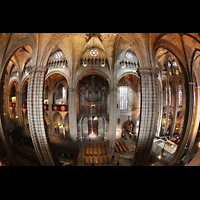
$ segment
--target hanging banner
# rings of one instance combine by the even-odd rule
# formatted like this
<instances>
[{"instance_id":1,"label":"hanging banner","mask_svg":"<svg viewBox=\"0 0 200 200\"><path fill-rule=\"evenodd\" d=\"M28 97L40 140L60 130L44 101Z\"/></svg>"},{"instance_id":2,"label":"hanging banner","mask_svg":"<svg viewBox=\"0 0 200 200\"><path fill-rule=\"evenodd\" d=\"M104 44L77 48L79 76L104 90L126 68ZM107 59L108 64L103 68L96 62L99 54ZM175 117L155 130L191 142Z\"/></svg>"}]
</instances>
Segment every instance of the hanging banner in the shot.
<instances>
[{"instance_id":1,"label":"hanging banner","mask_svg":"<svg viewBox=\"0 0 200 200\"><path fill-rule=\"evenodd\" d=\"M9 107L16 107L16 103L13 103L9 102Z\"/></svg>"},{"instance_id":2,"label":"hanging banner","mask_svg":"<svg viewBox=\"0 0 200 200\"><path fill-rule=\"evenodd\" d=\"M60 111L67 112L68 110L68 105L52 105L52 111Z\"/></svg>"}]
</instances>

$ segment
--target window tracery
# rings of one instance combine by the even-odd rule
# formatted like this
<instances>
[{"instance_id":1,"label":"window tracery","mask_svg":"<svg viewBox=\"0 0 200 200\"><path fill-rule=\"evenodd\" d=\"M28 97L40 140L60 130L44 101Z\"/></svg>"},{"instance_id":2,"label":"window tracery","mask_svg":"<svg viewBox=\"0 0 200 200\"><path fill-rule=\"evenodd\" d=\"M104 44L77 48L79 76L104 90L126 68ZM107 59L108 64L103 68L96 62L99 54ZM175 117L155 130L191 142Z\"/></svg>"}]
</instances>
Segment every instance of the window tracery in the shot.
<instances>
[{"instance_id":1,"label":"window tracery","mask_svg":"<svg viewBox=\"0 0 200 200\"><path fill-rule=\"evenodd\" d=\"M60 51L56 53L55 57L58 58L62 57L62 52Z\"/></svg>"},{"instance_id":2,"label":"window tracery","mask_svg":"<svg viewBox=\"0 0 200 200\"><path fill-rule=\"evenodd\" d=\"M98 51L95 49L93 49L90 51L90 55L93 56L97 56L98 55Z\"/></svg>"},{"instance_id":3,"label":"window tracery","mask_svg":"<svg viewBox=\"0 0 200 200\"><path fill-rule=\"evenodd\" d=\"M127 51L126 56L128 59L132 59L133 58L133 54L129 52L128 53Z\"/></svg>"},{"instance_id":4,"label":"window tracery","mask_svg":"<svg viewBox=\"0 0 200 200\"><path fill-rule=\"evenodd\" d=\"M176 61L174 59L173 64L173 66L176 67L178 67L178 65Z\"/></svg>"},{"instance_id":5,"label":"window tracery","mask_svg":"<svg viewBox=\"0 0 200 200\"><path fill-rule=\"evenodd\" d=\"M167 62L168 70L168 74L171 75L180 75L181 73L180 67L179 66L176 60L170 61L171 59Z\"/></svg>"},{"instance_id":6,"label":"window tracery","mask_svg":"<svg viewBox=\"0 0 200 200\"><path fill-rule=\"evenodd\" d=\"M168 61L168 67L171 67L172 66L170 61Z\"/></svg>"}]
</instances>

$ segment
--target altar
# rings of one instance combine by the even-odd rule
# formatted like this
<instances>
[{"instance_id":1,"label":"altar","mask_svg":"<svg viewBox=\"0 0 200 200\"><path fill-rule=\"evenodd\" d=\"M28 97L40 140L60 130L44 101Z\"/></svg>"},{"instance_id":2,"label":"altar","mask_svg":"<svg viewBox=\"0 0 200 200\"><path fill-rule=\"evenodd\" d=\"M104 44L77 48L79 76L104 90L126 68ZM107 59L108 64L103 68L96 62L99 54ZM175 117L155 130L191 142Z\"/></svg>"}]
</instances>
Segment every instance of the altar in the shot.
<instances>
[{"instance_id":1,"label":"altar","mask_svg":"<svg viewBox=\"0 0 200 200\"><path fill-rule=\"evenodd\" d=\"M158 146L159 146L171 154L174 154L177 148L177 145L171 141L169 140L165 141L167 142L159 143Z\"/></svg>"}]
</instances>

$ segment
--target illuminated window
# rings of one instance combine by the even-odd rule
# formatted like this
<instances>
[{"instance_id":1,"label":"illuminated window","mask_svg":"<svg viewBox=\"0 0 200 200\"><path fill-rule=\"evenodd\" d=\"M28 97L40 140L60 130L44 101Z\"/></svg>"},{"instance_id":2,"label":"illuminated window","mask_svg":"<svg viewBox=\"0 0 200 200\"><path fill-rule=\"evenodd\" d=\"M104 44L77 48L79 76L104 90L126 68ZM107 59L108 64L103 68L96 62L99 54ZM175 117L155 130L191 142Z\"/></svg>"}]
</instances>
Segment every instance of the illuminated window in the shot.
<instances>
[{"instance_id":1,"label":"illuminated window","mask_svg":"<svg viewBox=\"0 0 200 200\"><path fill-rule=\"evenodd\" d=\"M176 61L173 61L173 65L174 67L178 67L178 65Z\"/></svg>"},{"instance_id":2,"label":"illuminated window","mask_svg":"<svg viewBox=\"0 0 200 200\"><path fill-rule=\"evenodd\" d=\"M168 99L167 101L168 97L167 86L165 87L166 99L166 105L167 107Z\"/></svg>"},{"instance_id":3,"label":"illuminated window","mask_svg":"<svg viewBox=\"0 0 200 200\"><path fill-rule=\"evenodd\" d=\"M182 85L179 85L179 106L182 106Z\"/></svg>"},{"instance_id":4,"label":"illuminated window","mask_svg":"<svg viewBox=\"0 0 200 200\"><path fill-rule=\"evenodd\" d=\"M93 48L90 52L91 56L97 56L98 54L98 52L95 48L93 51Z\"/></svg>"},{"instance_id":5,"label":"illuminated window","mask_svg":"<svg viewBox=\"0 0 200 200\"><path fill-rule=\"evenodd\" d=\"M169 86L169 106L171 106L171 86Z\"/></svg>"},{"instance_id":6,"label":"illuminated window","mask_svg":"<svg viewBox=\"0 0 200 200\"><path fill-rule=\"evenodd\" d=\"M55 56L57 58L63 57L62 56L62 52L57 52Z\"/></svg>"},{"instance_id":7,"label":"illuminated window","mask_svg":"<svg viewBox=\"0 0 200 200\"><path fill-rule=\"evenodd\" d=\"M128 87L126 86L121 86L119 87L120 97L120 110L128 110Z\"/></svg>"},{"instance_id":8,"label":"illuminated window","mask_svg":"<svg viewBox=\"0 0 200 200\"><path fill-rule=\"evenodd\" d=\"M128 59L132 59L133 58L133 54L129 52L128 53L127 51L126 56Z\"/></svg>"}]
</instances>

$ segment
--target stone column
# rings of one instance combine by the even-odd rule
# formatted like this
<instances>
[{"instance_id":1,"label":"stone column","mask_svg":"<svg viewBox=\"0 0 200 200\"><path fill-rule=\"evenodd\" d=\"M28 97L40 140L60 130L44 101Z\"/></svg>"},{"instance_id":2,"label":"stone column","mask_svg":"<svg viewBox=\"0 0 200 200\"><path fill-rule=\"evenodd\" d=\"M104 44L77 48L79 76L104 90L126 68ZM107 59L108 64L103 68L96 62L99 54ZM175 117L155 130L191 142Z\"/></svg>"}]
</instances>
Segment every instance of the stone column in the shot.
<instances>
[{"instance_id":1,"label":"stone column","mask_svg":"<svg viewBox=\"0 0 200 200\"><path fill-rule=\"evenodd\" d=\"M11 124L10 122L10 118L9 113L10 113L9 102L10 93L8 88L8 84L9 80L8 75L5 75L5 80L4 78L5 83L4 86L5 84L4 93L4 104L5 118L6 128L9 129ZM2 86L3 88L3 85ZM3 92L3 89L2 90Z\"/></svg>"},{"instance_id":2,"label":"stone column","mask_svg":"<svg viewBox=\"0 0 200 200\"><path fill-rule=\"evenodd\" d=\"M164 135L166 135L168 126L169 115L170 109L169 102L170 98L169 93L169 80L166 81L167 93L167 98L166 113L166 120L164 130Z\"/></svg>"},{"instance_id":3,"label":"stone column","mask_svg":"<svg viewBox=\"0 0 200 200\"><path fill-rule=\"evenodd\" d=\"M53 113L52 109L53 101L53 91L49 91L48 94L48 105L49 119L49 124L51 132L52 133L54 133L54 126Z\"/></svg>"},{"instance_id":4,"label":"stone column","mask_svg":"<svg viewBox=\"0 0 200 200\"><path fill-rule=\"evenodd\" d=\"M110 88L109 93L110 91L110 97L109 114L109 139L110 149L111 155L112 153L115 148L116 129L117 121L117 89L115 86L114 88Z\"/></svg>"},{"instance_id":5,"label":"stone column","mask_svg":"<svg viewBox=\"0 0 200 200\"><path fill-rule=\"evenodd\" d=\"M69 100L68 104L69 110L69 125L70 135L72 140L76 140L77 136L78 136L77 133L77 122L76 105L76 89L74 88L70 88L68 89L69 93Z\"/></svg>"},{"instance_id":6,"label":"stone column","mask_svg":"<svg viewBox=\"0 0 200 200\"><path fill-rule=\"evenodd\" d=\"M4 117L3 100L3 89L4 81L0 79L0 138L2 142L2 147L9 157L11 162L14 166L17 165L17 164L13 155L11 146L8 136L6 128L7 124L5 120L7 119L5 118ZM5 98L4 100L4 106L5 104ZM6 115L9 115L9 113L6 113ZM5 112L7 112L6 110Z\"/></svg>"},{"instance_id":7,"label":"stone column","mask_svg":"<svg viewBox=\"0 0 200 200\"><path fill-rule=\"evenodd\" d=\"M5 120L7 129L9 129L11 124L10 121L10 117L9 112L10 114L9 108L10 110L9 105L9 99L10 93L5 91L4 92L4 104L5 116Z\"/></svg>"},{"instance_id":8,"label":"stone column","mask_svg":"<svg viewBox=\"0 0 200 200\"><path fill-rule=\"evenodd\" d=\"M27 107L29 123L30 132L34 147L35 150L41 165L46 166L54 166L55 164L54 160L52 156L47 138L47 136L44 123L44 113L43 109L44 97L44 83L45 75L47 71L48 67L38 66L32 66L34 67L30 67L28 71L29 73L28 96L27 94Z\"/></svg>"},{"instance_id":9,"label":"stone column","mask_svg":"<svg viewBox=\"0 0 200 200\"><path fill-rule=\"evenodd\" d=\"M160 136L160 132L162 123L163 109L163 86L161 86L160 88L159 95L160 93L159 98L159 102L158 107L159 105L159 111L158 122L156 136Z\"/></svg>"},{"instance_id":10,"label":"stone column","mask_svg":"<svg viewBox=\"0 0 200 200\"><path fill-rule=\"evenodd\" d=\"M17 93L17 108L18 120L18 124L21 128L23 126L22 113L22 93L23 92L19 91Z\"/></svg>"},{"instance_id":11,"label":"stone column","mask_svg":"<svg viewBox=\"0 0 200 200\"><path fill-rule=\"evenodd\" d=\"M192 149L192 148L196 139L197 134L199 125L200 115L199 116L200 110L200 100L199 96L200 92L200 87L197 87L195 90L195 94L196 94L194 98L196 99L196 109L194 111L194 116L195 114L193 121L192 132L191 130L190 137L188 143L188 151L186 157L188 157L189 159Z\"/></svg>"},{"instance_id":12,"label":"stone column","mask_svg":"<svg viewBox=\"0 0 200 200\"><path fill-rule=\"evenodd\" d=\"M138 136L138 142L137 140L136 150L133 161L133 165L136 166L140 166L145 165L147 161L150 154L151 149L153 141L156 131L156 127L158 111L158 90L157 77L157 73L155 68L140 68L139 71L141 79L141 107L140 124L140 128Z\"/></svg>"}]
</instances>

